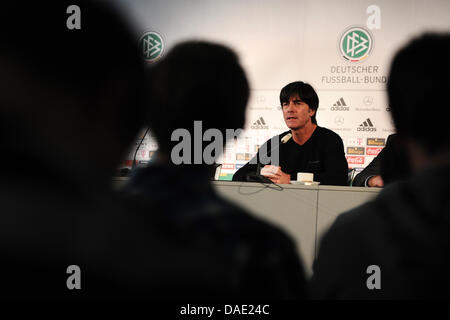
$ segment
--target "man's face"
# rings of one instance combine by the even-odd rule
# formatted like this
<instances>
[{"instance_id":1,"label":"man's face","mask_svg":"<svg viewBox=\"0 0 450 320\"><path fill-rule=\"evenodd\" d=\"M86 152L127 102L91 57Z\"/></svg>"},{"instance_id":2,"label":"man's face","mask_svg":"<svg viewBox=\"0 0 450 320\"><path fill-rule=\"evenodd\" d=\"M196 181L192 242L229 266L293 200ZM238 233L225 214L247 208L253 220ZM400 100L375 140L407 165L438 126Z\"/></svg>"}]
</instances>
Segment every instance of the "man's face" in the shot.
<instances>
[{"instance_id":1,"label":"man's face","mask_svg":"<svg viewBox=\"0 0 450 320\"><path fill-rule=\"evenodd\" d=\"M282 108L284 120L288 128L294 130L302 128L308 123L311 122L311 117L315 114L315 110L311 109L308 104L302 101L298 94L294 94L289 98L289 102L282 103Z\"/></svg>"}]
</instances>

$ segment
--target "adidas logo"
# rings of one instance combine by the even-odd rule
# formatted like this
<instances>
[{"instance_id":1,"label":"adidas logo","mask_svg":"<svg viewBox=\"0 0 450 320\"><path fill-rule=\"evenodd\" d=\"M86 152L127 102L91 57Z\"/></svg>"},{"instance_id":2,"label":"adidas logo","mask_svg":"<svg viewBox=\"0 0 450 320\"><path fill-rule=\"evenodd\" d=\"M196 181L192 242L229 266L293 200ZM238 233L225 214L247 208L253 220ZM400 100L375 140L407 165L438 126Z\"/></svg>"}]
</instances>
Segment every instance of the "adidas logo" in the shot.
<instances>
[{"instance_id":1,"label":"adidas logo","mask_svg":"<svg viewBox=\"0 0 450 320\"><path fill-rule=\"evenodd\" d=\"M331 107L331 111L349 111L349 107L346 104L342 96L337 102L333 104L333 107Z\"/></svg>"},{"instance_id":2,"label":"adidas logo","mask_svg":"<svg viewBox=\"0 0 450 320\"><path fill-rule=\"evenodd\" d=\"M266 125L266 124L263 118L261 117L252 125Z\"/></svg>"},{"instance_id":3,"label":"adidas logo","mask_svg":"<svg viewBox=\"0 0 450 320\"><path fill-rule=\"evenodd\" d=\"M257 121L255 121L251 127L251 129L266 129L270 128L266 125L266 123L263 118L264 117L260 117Z\"/></svg>"},{"instance_id":4,"label":"adidas logo","mask_svg":"<svg viewBox=\"0 0 450 320\"><path fill-rule=\"evenodd\" d=\"M357 128L357 131L368 131L372 132L377 131L369 117Z\"/></svg>"}]
</instances>

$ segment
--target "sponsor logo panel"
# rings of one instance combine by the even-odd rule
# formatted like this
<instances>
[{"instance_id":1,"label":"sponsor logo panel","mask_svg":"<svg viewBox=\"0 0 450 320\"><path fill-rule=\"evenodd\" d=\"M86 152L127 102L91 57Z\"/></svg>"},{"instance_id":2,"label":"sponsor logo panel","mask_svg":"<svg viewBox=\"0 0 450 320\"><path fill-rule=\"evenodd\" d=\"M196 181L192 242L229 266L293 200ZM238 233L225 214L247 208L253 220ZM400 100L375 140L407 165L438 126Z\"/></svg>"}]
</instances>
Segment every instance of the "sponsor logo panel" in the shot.
<instances>
[{"instance_id":1,"label":"sponsor logo panel","mask_svg":"<svg viewBox=\"0 0 450 320\"><path fill-rule=\"evenodd\" d=\"M347 139L347 144L351 146L363 146L364 144L364 139L361 137L351 137Z\"/></svg>"},{"instance_id":2,"label":"sponsor logo panel","mask_svg":"<svg viewBox=\"0 0 450 320\"><path fill-rule=\"evenodd\" d=\"M376 156L380 153L383 148L381 147L367 147L366 150L366 154L369 156Z\"/></svg>"},{"instance_id":3,"label":"sponsor logo panel","mask_svg":"<svg viewBox=\"0 0 450 320\"><path fill-rule=\"evenodd\" d=\"M251 158L251 154L249 153L236 153L236 160L239 161L249 161Z\"/></svg>"},{"instance_id":4,"label":"sponsor logo panel","mask_svg":"<svg viewBox=\"0 0 450 320\"><path fill-rule=\"evenodd\" d=\"M354 155L364 155L365 153L365 148L363 147L347 147L347 154Z\"/></svg>"},{"instance_id":5,"label":"sponsor logo panel","mask_svg":"<svg viewBox=\"0 0 450 320\"><path fill-rule=\"evenodd\" d=\"M221 172L219 178L219 180L224 181L232 181L233 173L225 173Z\"/></svg>"},{"instance_id":6,"label":"sponsor logo panel","mask_svg":"<svg viewBox=\"0 0 450 320\"><path fill-rule=\"evenodd\" d=\"M336 125L341 126L344 124L345 120L346 119L342 116L336 116L334 121Z\"/></svg>"},{"instance_id":7,"label":"sponsor logo panel","mask_svg":"<svg viewBox=\"0 0 450 320\"><path fill-rule=\"evenodd\" d=\"M364 165L364 156L346 156L348 164Z\"/></svg>"},{"instance_id":8,"label":"sponsor logo panel","mask_svg":"<svg viewBox=\"0 0 450 320\"><path fill-rule=\"evenodd\" d=\"M161 58L164 51L164 41L162 36L158 33L154 31L150 31L145 33L140 39L139 44L139 48L143 58L146 62L151 63L155 62Z\"/></svg>"},{"instance_id":9,"label":"sponsor logo panel","mask_svg":"<svg viewBox=\"0 0 450 320\"><path fill-rule=\"evenodd\" d=\"M384 138L367 138L367 146L385 146L386 139Z\"/></svg>"},{"instance_id":10,"label":"sponsor logo panel","mask_svg":"<svg viewBox=\"0 0 450 320\"><path fill-rule=\"evenodd\" d=\"M372 55L375 41L374 36L369 30L362 26L357 26L353 25L348 27L344 31L337 34L336 40L337 44L336 48L339 55L346 63L341 65L330 65L329 71L325 74L320 75L320 82L325 85L336 87L347 88L351 86L359 88L363 88L369 86L383 88L387 81L387 77L384 73L381 65L367 65L368 58ZM372 104L370 97L363 102L366 107Z\"/></svg>"},{"instance_id":11,"label":"sponsor logo panel","mask_svg":"<svg viewBox=\"0 0 450 320\"><path fill-rule=\"evenodd\" d=\"M251 129L269 129L269 128L265 121L263 117L259 117L251 126Z\"/></svg>"},{"instance_id":12,"label":"sponsor logo panel","mask_svg":"<svg viewBox=\"0 0 450 320\"><path fill-rule=\"evenodd\" d=\"M235 168L235 164L229 163L226 163L222 164L222 169L229 170L234 170Z\"/></svg>"},{"instance_id":13,"label":"sponsor logo panel","mask_svg":"<svg viewBox=\"0 0 450 320\"><path fill-rule=\"evenodd\" d=\"M345 102L345 101L342 96L340 99L335 102L331 108L331 111L349 111L349 108Z\"/></svg>"},{"instance_id":14,"label":"sponsor logo panel","mask_svg":"<svg viewBox=\"0 0 450 320\"><path fill-rule=\"evenodd\" d=\"M370 118L367 118L366 120L361 123L357 129L357 131L375 132L377 131L377 129L374 125Z\"/></svg>"},{"instance_id":15,"label":"sponsor logo panel","mask_svg":"<svg viewBox=\"0 0 450 320\"><path fill-rule=\"evenodd\" d=\"M341 36L339 48L343 58L351 62L359 62L364 60L368 58L371 52L373 45L373 39L369 31L362 27L356 26L358 27L352 27L346 30Z\"/></svg>"},{"instance_id":16,"label":"sponsor logo panel","mask_svg":"<svg viewBox=\"0 0 450 320\"><path fill-rule=\"evenodd\" d=\"M371 96L365 96L363 99L363 104L366 106L371 106L373 102L373 97Z\"/></svg>"}]
</instances>

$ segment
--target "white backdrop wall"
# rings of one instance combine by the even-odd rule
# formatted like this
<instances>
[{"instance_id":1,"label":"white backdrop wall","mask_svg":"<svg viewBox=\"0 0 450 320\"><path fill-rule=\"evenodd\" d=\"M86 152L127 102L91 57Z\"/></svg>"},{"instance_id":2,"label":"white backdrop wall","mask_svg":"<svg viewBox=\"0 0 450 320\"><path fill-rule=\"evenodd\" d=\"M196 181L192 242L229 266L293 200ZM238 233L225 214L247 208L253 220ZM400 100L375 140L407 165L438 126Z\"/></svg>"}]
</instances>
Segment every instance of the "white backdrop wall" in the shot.
<instances>
[{"instance_id":1,"label":"white backdrop wall","mask_svg":"<svg viewBox=\"0 0 450 320\"><path fill-rule=\"evenodd\" d=\"M391 60L395 51L412 37L427 30L450 31L450 0L382 0L376 1L354 0L339 1L333 0L156 0L152 1L136 0L115 0L128 14L142 34L151 30L161 35L164 45L162 56L179 41L190 39L210 40L230 46L237 52L250 81L251 95L248 107L245 131L235 143L231 140L219 162L223 163L222 179L230 179L233 173L254 155L259 145L274 135L287 130L280 111L279 94L281 88L288 83L299 80L310 83L318 93L320 102L317 114L318 124L333 130L342 137L350 166L362 170L384 146L386 137L395 131L390 117L385 88ZM362 28L369 34L366 41L354 42L354 50L370 48L359 61L350 61L343 56L340 40L348 30L356 27ZM147 161L157 146L149 135L138 152L137 160ZM430 56L423 59L448 59L448 53L430 52ZM127 158L132 159L132 151Z\"/></svg>"}]
</instances>

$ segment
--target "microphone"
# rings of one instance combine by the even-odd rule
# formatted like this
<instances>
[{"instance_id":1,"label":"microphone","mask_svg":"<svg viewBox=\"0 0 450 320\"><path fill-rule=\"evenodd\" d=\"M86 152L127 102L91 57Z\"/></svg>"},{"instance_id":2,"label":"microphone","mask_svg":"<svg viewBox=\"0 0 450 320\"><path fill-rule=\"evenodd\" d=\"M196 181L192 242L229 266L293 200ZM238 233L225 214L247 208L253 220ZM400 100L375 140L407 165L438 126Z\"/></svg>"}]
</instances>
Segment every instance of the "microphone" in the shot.
<instances>
[{"instance_id":1,"label":"microphone","mask_svg":"<svg viewBox=\"0 0 450 320\"><path fill-rule=\"evenodd\" d=\"M261 162L257 158L258 162L257 167L256 174L250 174L249 173L248 178L255 179L260 182L270 183L274 183L271 180L261 174ZM281 143L284 144L288 142L292 137L292 133L290 132L289 132L281 138ZM281 144L278 144L277 147L273 148L271 146L270 154L271 154L279 148L280 148ZM258 152L257 157L259 154Z\"/></svg>"},{"instance_id":2,"label":"microphone","mask_svg":"<svg viewBox=\"0 0 450 320\"><path fill-rule=\"evenodd\" d=\"M290 132L284 136L281 140L282 143L284 144L289 141L289 139L293 138L292 137L292 133Z\"/></svg>"},{"instance_id":3,"label":"microphone","mask_svg":"<svg viewBox=\"0 0 450 320\"><path fill-rule=\"evenodd\" d=\"M150 128L151 127L147 127L147 128L140 141L135 151L132 164L132 172L135 168L136 166L136 159L137 153L140 148L142 143Z\"/></svg>"}]
</instances>

